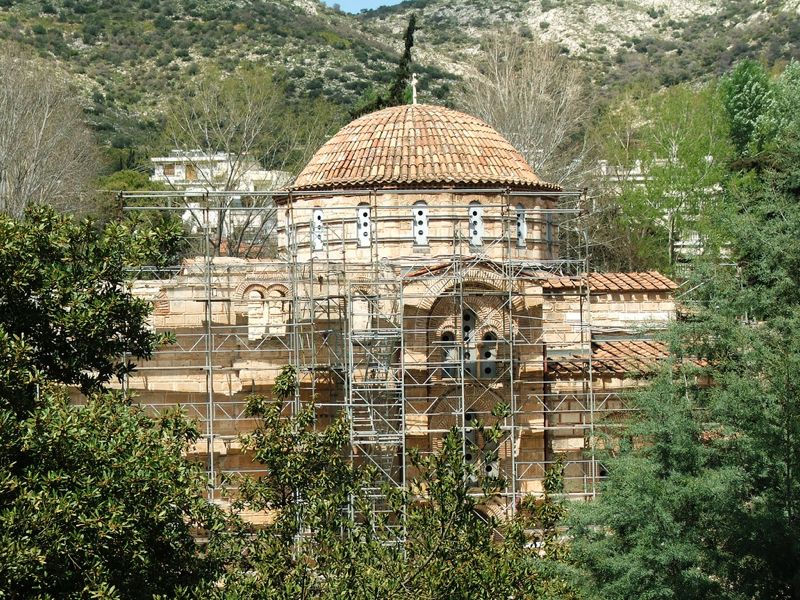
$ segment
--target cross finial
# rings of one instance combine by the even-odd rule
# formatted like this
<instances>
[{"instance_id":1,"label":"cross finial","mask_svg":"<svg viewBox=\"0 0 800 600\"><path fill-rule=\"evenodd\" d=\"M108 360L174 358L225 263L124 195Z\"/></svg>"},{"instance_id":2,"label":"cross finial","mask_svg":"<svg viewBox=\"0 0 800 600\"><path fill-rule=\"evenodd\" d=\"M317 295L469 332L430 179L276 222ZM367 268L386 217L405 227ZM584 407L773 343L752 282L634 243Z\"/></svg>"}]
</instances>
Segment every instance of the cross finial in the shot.
<instances>
[{"instance_id":1,"label":"cross finial","mask_svg":"<svg viewBox=\"0 0 800 600\"><path fill-rule=\"evenodd\" d=\"M416 86L418 82L417 78L416 73L412 73L411 81L412 91L412 104L417 104L417 90Z\"/></svg>"}]
</instances>

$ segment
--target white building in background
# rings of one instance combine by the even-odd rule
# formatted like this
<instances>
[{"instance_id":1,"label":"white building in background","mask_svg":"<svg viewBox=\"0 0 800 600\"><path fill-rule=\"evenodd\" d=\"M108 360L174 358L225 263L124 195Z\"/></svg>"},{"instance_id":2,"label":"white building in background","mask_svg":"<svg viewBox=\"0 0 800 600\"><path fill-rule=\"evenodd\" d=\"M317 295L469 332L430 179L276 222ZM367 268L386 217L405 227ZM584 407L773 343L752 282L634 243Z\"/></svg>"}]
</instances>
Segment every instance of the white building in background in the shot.
<instances>
[{"instance_id":1,"label":"white building in background","mask_svg":"<svg viewBox=\"0 0 800 600\"><path fill-rule=\"evenodd\" d=\"M637 158L631 167L619 164L612 164L607 160L598 160L595 173L606 185L617 194L621 192L624 185L644 186L651 177L645 165ZM704 247L703 240L699 232L689 226L676 233L673 243L673 252L677 261L685 263L702 254ZM719 185L704 189L705 194L709 196L720 194L722 190ZM660 167L667 165L670 160L657 158L652 161L651 166ZM673 213L665 209L663 216L663 223L666 227ZM696 221L697 216L685 215L687 222ZM715 160L710 155L705 157L706 162L710 164ZM678 197L677 192L668 192L668 197Z\"/></svg>"},{"instance_id":2,"label":"white building in background","mask_svg":"<svg viewBox=\"0 0 800 600\"><path fill-rule=\"evenodd\" d=\"M262 169L256 158L221 152L211 154L201 150L185 150L174 149L168 156L151 158L154 168L151 180L181 190L191 191L220 190L250 192L277 190L286 187L292 179L292 175L286 171Z\"/></svg>"},{"instance_id":3,"label":"white building in background","mask_svg":"<svg viewBox=\"0 0 800 600\"><path fill-rule=\"evenodd\" d=\"M184 198L187 209L181 216L193 234L202 229L204 218L200 203L196 201L197 193L208 191L225 191L234 192L227 200L229 208L221 213L214 211L209 214L209 224L215 232L221 224L224 234L253 226L262 227L262 213L251 212L252 206L264 206L273 202L270 196L257 200L251 196L249 201L245 198L249 193L274 191L285 188L292 181L292 174L286 171L263 169L255 158L222 152L211 153L197 149L188 151L175 149L167 156L150 158L155 168L150 179L187 194ZM265 225L271 230L275 225L274 215L267 213L268 219Z\"/></svg>"}]
</instances>

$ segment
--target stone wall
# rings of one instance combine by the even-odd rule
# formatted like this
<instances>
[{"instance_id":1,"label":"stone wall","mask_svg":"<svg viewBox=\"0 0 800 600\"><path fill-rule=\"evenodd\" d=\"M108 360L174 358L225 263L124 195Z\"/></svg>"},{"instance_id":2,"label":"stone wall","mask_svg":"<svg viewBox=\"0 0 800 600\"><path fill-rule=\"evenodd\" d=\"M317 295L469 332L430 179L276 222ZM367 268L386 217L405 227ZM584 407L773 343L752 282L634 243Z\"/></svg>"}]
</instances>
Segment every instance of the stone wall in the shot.
<instances>
[{"instance_id":1,"label":"stone wall","mask_svg":"<svg viewBox=\"0 0 800 600\"><path fill-rule=\"evenodd\" d=\"M510 196L499 194L426 193L414 194L394 194L385 191L378 196L345 194L337 195L300 195L284 201L284 206L279 207L279 245L284 248L290 247L286 224L293 223L299 261L307 261L315 257L336 260L345 257L356 262L369 262L374 255L383 260L414 256L419 257L458 254L465 255L481 253L489 259L500 260L510 257L531 260L548 260L558 256L558 225L552 213L543 213L542 209L555 209L555 199L542 195ZM479 209L480 227L480 244L472 245L475 239L473 223L475 206ZM517 232L521 224L522 242L518 243ZM418 215L420 208L424 209L422 216ZM417 235L424 230L425 236Z\"/></svg>"}]
</instances>

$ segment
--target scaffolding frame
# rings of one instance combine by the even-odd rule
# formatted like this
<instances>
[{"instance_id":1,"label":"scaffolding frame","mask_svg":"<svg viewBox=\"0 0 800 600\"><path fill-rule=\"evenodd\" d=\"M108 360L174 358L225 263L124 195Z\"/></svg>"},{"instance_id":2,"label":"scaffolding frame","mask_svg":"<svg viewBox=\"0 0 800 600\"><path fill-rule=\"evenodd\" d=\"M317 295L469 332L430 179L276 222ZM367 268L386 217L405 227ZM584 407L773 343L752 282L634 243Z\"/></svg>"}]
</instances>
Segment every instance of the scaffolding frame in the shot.
<instances>
[{"instance_id":1,"label":"scaffolding frame","mask_svg":"<svg viewBox=\"0 0 800 600\"><path fill-rule=\"evenodd\" d=\"M539 491L546 469L556 461L547 449L547 433L568 428L550 421L570 398L581 419L569 427L587 440L582 457L567 459L583 476L567 478L567 494L578 499L595 497L602 472L595 439L606 415L621 411L608 400L615 394L595 391L591 352L591 302L589 286L575 285L571 295L586 306L572 330L579 338L548 344L541 282L554 276L579 281L589 270L582 207L534 208L524 214L534 233L548 232L533 242L549 247L549 259L526 257L514 232L517 196L583 200L582 192L516 192L506 189L373 189L330 192L122 192L123 210L182 218L190 235L190 263L166 268L146 267L131 273L131 279L152 288L184 278L183 302L202 304L203 320L175 331L175 344L158 350L153 361L139 366L136 385L141 404L155 413L178 404L202 426L201 442L192 454L205 462L210 498L219 498L228 474L262 472L257 465L227 462L236 451L237 436L254 424L244 415L246 393L269 393L269 383L286 363L295 367L299 385L286 410L292 415L312 399L321 415L320 426L342 412L350 423L350 458L369 466L374 478L366 491L375 511L388 511L384 485L406 488L415 474L408 460L410 447L435 452L438 440L454 426L461 431L464 456L469 456L474 421L493 422L491 407L502 401L508 403L508 415L502 419L497 465L471 459L477 470L493 468L506 483L495 511L511 516L525 495ZM449 243L450 255L433 255L415 247L410 231L381 236L380 219L392 220L412 205L383 204L386 195L425 195L432 220L453 224L451 236L431 235L429 245ZM284 287L287 310L278 334L251 331L252 325L239 317L247 298L234 297L232 283L255 275ZM343 208L354 211L366 203L374 215L368 259L353 261L353 218L325 221L323 249L314 251L313 208L304 199L345 196L365 200ZM471 204L436 203L439 196L486 195L496 202L483 204L485 219L498 232L476 247L459 225ZM582 390L551 393L547 362L554 349L583 366ZM203 380L195 391L166 392L161 400L143 388L155 389L149 374L165 381L172 377ZM448 354L432 315L440 311L452 324L456 354ZM493 350L483 340L467 339L465 317L476 318L475 331L491 326ZM494 371L487 378L477 372L475 356L481 350L494 353ZM382 246L408 244L407 254L383 256ZM243 371L254 373L249 390L229 383L235 379L244 383ZM525 444L539 435L542 452L525 451ZM491 284L476 282L476 273L486 273ZM278 210L286 211L281 225L277 220ZM428 318L421 317L421 306L427 306Z\"/></svg>"}]
</instances>

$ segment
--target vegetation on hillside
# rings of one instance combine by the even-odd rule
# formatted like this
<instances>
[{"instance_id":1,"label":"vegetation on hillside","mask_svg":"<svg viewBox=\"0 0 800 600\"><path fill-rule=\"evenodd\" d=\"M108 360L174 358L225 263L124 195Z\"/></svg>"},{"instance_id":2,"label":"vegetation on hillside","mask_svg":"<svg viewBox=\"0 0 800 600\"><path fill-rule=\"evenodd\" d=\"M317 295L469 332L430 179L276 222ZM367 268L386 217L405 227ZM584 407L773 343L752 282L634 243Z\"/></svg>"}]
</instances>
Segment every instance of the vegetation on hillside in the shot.
<instances>
[{"instance_id":1,"label":"vegetation on hillside","mask_svg":"<svg viewBox=\"0 0 800 600\"><path fill-rule=\"evenodd\" d=\"M189 84L212 67L222 75L233 73L242 65L250 64L273 71L277 81L285 86L288 101L303 109L309 100L325 99L347 108L372 85L389 85L402 44L400 37L391 46L360 31L350 17L311 1L312 9L304 9L289 0L266 2L260 0L200 2L193 0L140 0L110 3L99 0L1 0L0 5L0 39L35 51L43 58L56 61L72 77L82 96L88 118L102 142L116 148L153 147L153 137L157 138L167 99L189 93ZM424 96L443 100L453 76L435 68L419 65L414 68L430 75L419 84Z\"/></svg>"},{"instance_id":2,"label":"vegetation on hillside","mask_svg":"<svg viewBox=\"0 0 800 600\"><path fill-rule=\"evenodd\" d=\"M501 3L466 0L408 0L399 4L361 13L358 18L367 30L377 32L396 31L400 23L413 11L429 26L420 33L419 43L429 51L422 56L436 64L463 64L484 37L510 26L523 36L542 39L559 45L564 53L587 65L595 84L609 96L635 82L645 80L660 86L719 76L739 59L753 58L778 67L793 58L799 58L800 23L794 3L783 0L760 2L756 0L665 2L659 7L653 3L616 0L507 0Z\"/></svg>"},{"instance_id":3,"label":"vegetation on hillside","mask_svg":"<svg viewBox=\"0 0 800 600\"><path fill-rule=\"evenodd\" d=\"M416 0L353 17L314 1L262 0L199 2L195 0L139 0L114 4L98 0L1 0L0 5L0 41L32 51L70 76L89 122L107 152L110 169L138 167L130 160L130 149L136 149L138 161L146 160L148 153L167 150L160 136L164 111L170 99L189 95L196 77L215 68L223 76L248 65L269 70L286 91L288 102L304 112L310 100L323 99L349 111L369 98L370 91L391 86L402 47L402 29L413 12L418 12L417 70L421 100L449 103L457 72L466 69L483 37L512 25L523 36L548 40L560 45L565 55L585 65L593 83L611 97L634 81L646 79L657 85L669 85L720 74L740 57L751 57L776 66L797 55L800 24L797 16L780 2L764 4L750 0L713 4L694 11L688 2L667 10L646 11L637 3L565 3L560 0L532 3L515 0L500 5L477 3L456 7L434 0ZM605 23L609 18L611 23L636 23L637 31L618 30ZM587 10L606 16L595 25Z\"/></svg>"}]
</instances>

